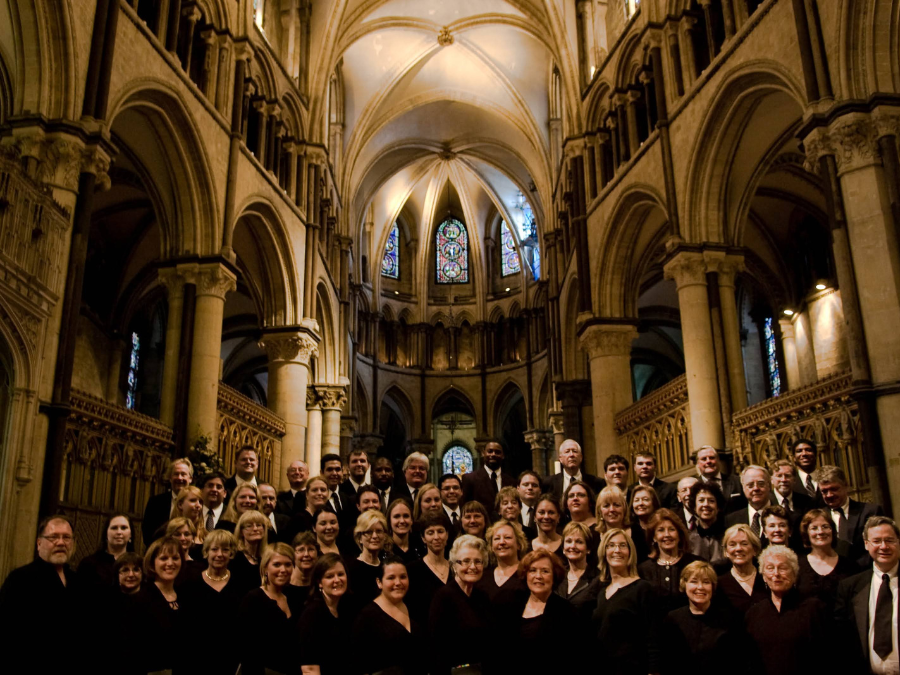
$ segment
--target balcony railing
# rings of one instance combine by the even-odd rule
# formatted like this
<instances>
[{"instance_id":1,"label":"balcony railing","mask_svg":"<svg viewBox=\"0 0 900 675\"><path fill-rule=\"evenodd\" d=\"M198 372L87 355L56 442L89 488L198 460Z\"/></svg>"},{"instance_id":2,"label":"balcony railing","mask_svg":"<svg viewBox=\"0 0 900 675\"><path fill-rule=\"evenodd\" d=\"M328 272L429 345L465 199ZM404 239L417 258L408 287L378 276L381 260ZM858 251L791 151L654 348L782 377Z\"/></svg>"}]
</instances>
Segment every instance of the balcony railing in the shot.
<instances>
[{"instance_id":1,"label":"balcony railing","mask_svg":"<svg viewBox=\"0 0 900 675\"><path fill-rule=\"evenodd\" d=\"M764 401L739 412L733 416L733 424L736 469L751 464L767 465L778 458L790 458L790 446L796 439L807 438L815 441L818 447L819 465L832 464L843 468L851 485L851 495L854 499L867 500L870 495L867 468L864 457L857 402L851 398L851 376L849 372L842 372L812 384Z\"/></svg>"},{"instance_id":2,"label":"balcony railing","mask_svg":"<svg viewBox=\"0 0 900 675\"><path fill-rule=\"evenodd\" d=\"M615 427L618 437L618 452L633 461L635 454L642 452L650 453L657 458L658 474L664 478L685 468L691 461L690 456L692 448L689 405L687 390L686 377L682 375L615 415Z\"/></svg>"},{"instance_id":3,"label":"balcony railing","mask_svg":"<svg viewBox=\"0 0 900 675\"><path fill-rule=\"evenodd\" d=\"M244 446L251 446L256 449L259 458L258 477L261 482L272 482L276 474L280 472L281 454L281 440L285 434L285 424L282 418L222 382L219 382L218 397L218 451L224 462L228 472L233 473L236 453Z\"/></svg>"}]
</instances>

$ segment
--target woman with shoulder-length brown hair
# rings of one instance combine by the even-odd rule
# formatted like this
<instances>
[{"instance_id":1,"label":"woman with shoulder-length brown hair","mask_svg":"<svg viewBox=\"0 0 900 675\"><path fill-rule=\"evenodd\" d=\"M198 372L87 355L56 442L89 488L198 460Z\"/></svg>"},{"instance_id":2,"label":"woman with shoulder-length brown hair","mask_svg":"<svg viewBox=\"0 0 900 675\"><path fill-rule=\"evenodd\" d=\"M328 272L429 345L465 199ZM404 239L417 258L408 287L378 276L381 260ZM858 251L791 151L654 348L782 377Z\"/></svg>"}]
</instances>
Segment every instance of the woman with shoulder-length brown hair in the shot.
<instances>
[{"instance_id":1,"label":"woman with shoulder-length brown hair","mask_svg":"<svg viewBox=\"0 0 900 675\"><path fill-rule=\"evenodd\" d=\"M501 595L505 597L524 588L518 573L520 559L528 549L528 543L519 524L505 519L500 519L489 527L485 537L488 545L490 565L485 571L478 585L488 596L492 602L497 601Z\"/></svg>"},{"instance_id":2,"label":"woman with shoulder-length brown hair","mask_svg":"<svg viewBox=\"0 0 900 675\"><path fill-rule=\"evenodd\" d=\"M801 521L799 529L803 545L809 552L798 557L799 568L796 586L802 598L818 597L829 607L834 607L837 595L837 587L842 580L859 572L859 568L856 562L838 554L833 547L836 540L836 532L830 513L823 509L813 509L805 514Z\"/></svg>"},{"instance_id":3,"label":"woman with shoulder-length brown hair","mask_svg":"<svg viewBox=\"0 0 900 675\"><path fill-rule=\"evenodd\" d=\"M721 575L718 582L717 595L723 605L739 617L743 616L752 605L768 598L762 576L758 573L755 562L761 550L760 539L747 524L737 524L728 528L723 536L722 543L727 558L731 564L731 569Z\"/></svg>"},{"instance_id":4,"label":"woman with shoulder-length brown hair","mask_svg":"<svg viewBox=\"0 0 900 675\"><path fill-rule=\"evenodd\" d=\"M648 559L650 550L647 533L650 528L649 524L653 515L660 507L660 502L657 492L652 486L638 485L631 491L629 508L632 519L631 532L632 540L635 544L639 565Z\"/></svg>"},{"instance_id":5,"label":"woman with shoulder-length brown hair","mask_svg":"<svg viewBox=\"0 0 900 675\"><path fill-rule=\"evenodd\" d=\"M648 544L648 559L638 565L639 576L651 583L656 594L662 616L685 604L687 600L680 588L680 580L682 572L687 566L700 559L689 551L688 531L681 518L669 509L661 508L653 513L644 531Z\"/></svg>"},{"instance_id":6,"label":"woman with shoulder-length brown hair","mask_svg":"<svg viewBox=\"0 0 900 675\"><path fill-rule=\"evenodd\" d=\"M567 562L566 577L557 585L556 593L571 603L579 614L579 619L587 623L596 600L597 590L599 585L596 581L598 574L597 564L591 564L591 559L596 555L596 551L591 551L592 540L597 532L583 523L571 522L565 526L562 534L563 540L562 550Z\"/></svg>"},{"instance_id":7,"label":"woman with shoulder-length brown hair","mask_svg":"<svg viewBox=\"0 0 900 675\"><path fill-rule=\"evenodd\" d=\"M245 512L259 510L261 500L257 486L250 483L245 483L235 489L221 518L223 520L237 524L240 518Z\"/></svg>"}]
</instances>

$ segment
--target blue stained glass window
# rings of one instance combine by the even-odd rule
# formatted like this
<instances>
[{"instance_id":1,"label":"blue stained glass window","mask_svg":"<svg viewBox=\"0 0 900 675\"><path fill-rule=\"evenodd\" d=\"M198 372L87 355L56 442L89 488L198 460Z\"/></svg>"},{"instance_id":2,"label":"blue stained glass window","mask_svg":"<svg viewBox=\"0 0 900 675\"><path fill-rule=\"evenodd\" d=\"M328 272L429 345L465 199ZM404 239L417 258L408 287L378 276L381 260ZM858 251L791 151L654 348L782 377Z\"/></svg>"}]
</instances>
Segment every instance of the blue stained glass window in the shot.
<instances>
[{"instance_id":1,"label":"blue stained glass window","mask_svg":"<svg viewBox=\"0 0 900 675\"><path fill-rule=\"evenodd\" d=\"M521 268L519 256L512 233L507 223L504 221L501 227L501 276L507 276L521 271Z\"/></svg>"},{"instance_id":2,"label":"blue stained glass window","mask_svg":"<svg viewBox=\"0 0 900 675\"><path fill-rule=\"evenodd\" d=\"M140 339L137 333L132 333L131 338L131 347L127 379L126 406L129 409L134 409L136 403L137 383L137 377L139 362Z\"/></svg>"},{"instance_id":3,"label":"blue stained glass window","mask_svg":"<svg viewBox=\"0 0 900 675\"><path fill-rule=\"evenodd\" d=\"M517 222L521 245L527 250L525 263L530 267L535 280L540 280L540 251L535 218L531 207L523 193L518 191L514 205L513 219Z\"/></svg>"},{"instance_id":4,"label":"blue stained glass window","mask_svg":"<svg viewBox=\"0 0 900 675\"><path fill-rule=\"evenodd\" d=\"M436 235L436 271L438 283L468 283L468 236L465 226L459 221L452 217L446 219L438 228Z\"/></svg>"},{"instance_id":5,"label":"blue stained glass window","mask_svg":"<svg viewBox=\"0 0 900 675\"><path fill-rule=\"evenodd\" d=\"M768 372L771 396L779 396L781 393L781 379L777 356L777 349L776 340L773 328L773 318L766 318L764 325L764 332Z\"/></svg>"},{"instance_id":6,"label":"blue stained glass window","mask_svg":"<svg viewBox=\"0 0 900 675\"><path fill-rule=\"evenodd\" d=\"M399 232L397 224L394 223L388 235L383 258L381 272L383 276L389 277L395 279L399 279L399 263L398 254Z\"/></svg>"},{"instance_id":7,"label":"blue stained glass window","mask_svg":"<svg viewBox=\"0 0 900 675\"><path fill-rule=\"evenodd\" d=\"M454 445L445 451L442 462L443 473L448 474L461 475L467 473L471 473L473 469L473 458L471 453L468 449L461 445Z\"/></svg>"}]
</instances>

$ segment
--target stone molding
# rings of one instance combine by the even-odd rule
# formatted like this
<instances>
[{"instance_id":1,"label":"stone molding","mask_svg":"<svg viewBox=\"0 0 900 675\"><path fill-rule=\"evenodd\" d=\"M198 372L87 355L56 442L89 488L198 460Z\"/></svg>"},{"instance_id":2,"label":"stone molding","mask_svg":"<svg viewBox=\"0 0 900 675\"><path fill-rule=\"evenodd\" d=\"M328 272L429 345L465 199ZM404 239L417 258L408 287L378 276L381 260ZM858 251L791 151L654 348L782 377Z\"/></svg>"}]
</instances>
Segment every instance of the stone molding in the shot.
<instances>
[{"instance_id":1,"label":"stone molding","mask_svg":"<svg viewBox=\"0 0 900 675\"><path fill-rule=\"evenodd\" d=\"M236 275L228 269L222 263L197 264L195 280L197 291L197 297L206 296L214 296L224 301L228 292L235 290L236 286Z\"/></svg>"},{"instance_id":2,"label":"stone molding","mask_svg":"<svg viewBox=\"0 0 900 675\"><path fill-rule=\"evenodd\" d=\"M318 355L318 343L313 337L303 332L268 333L257 343L266 353L270 361L295 362L308 366L311 358Z\"/></svg>"},{"instance_id":3,"label":"stone molding","mask_svg":"<svg viewBox=\"0 0 900 675\"><path fill-rule=\"evenodd\" d=\"M580 347L586 351L591 359L609 356L630 356L632 341L638 337L638 332L633 325L599 324L593 324L585 327L579 338Z\"/></svg>"},{"instance_id":4,"label":"stone molding","mask_svg":"<svg viewBox=\"0 0 900 675\"><path fill-rule=\"evenodd\" d=\"M881 163L881 155L878 140L886 136L900 136L900 113L894 109L879 107L871 113L854 112L841 116L826 127L819 127L812 130L803 140L806 153L805 168L811 172L818 173L819 161L824 156L833 156L837 165L838 175Z\"/></svg>"},{"instance_id":5,"label":"stone molding","mask_svg":"<svg viewBox=\"0 0 900 675\"><path fill-rule=\"evenodd\" d=\"M322 410L342 410L346 404L347 400L346 386L342 385L320 384L309 385L307 392L307 407L314 407L318 405Z\"/></svg>"}]
</instances>

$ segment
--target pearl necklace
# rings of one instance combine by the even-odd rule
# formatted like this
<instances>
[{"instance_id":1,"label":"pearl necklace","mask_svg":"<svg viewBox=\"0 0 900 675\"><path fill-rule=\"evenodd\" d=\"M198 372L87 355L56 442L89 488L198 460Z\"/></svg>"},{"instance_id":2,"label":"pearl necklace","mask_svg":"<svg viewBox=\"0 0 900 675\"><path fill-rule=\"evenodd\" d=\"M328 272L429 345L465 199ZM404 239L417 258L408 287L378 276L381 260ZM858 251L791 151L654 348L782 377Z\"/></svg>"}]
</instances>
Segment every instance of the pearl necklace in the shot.
<instances>
[{"instance_id":1,"label":"pearl necklace","mask_svg":"<svg viewBox=\"0 0 900 675\"><path fill-rule=\"evenodd\" d=\"M732 573L735 578L739 581L744 583L748 583L754 578L757 573L755 569L748 575L744 576L739 573L735 567L732 567Z\"/></svg>"},{"instance_id":2,"label":"pearl necklace","mask_svg":"<svg viewBox=\"0 0 900 675\"><path fill-rule=\"evenodd\" d=\"M220 577L215 577L210 574L208 569L204 571L204 575L211 581L216 582L227 580L230 576L230 571L226 570L226 574Z\"/></svg>"}]
</instances>

